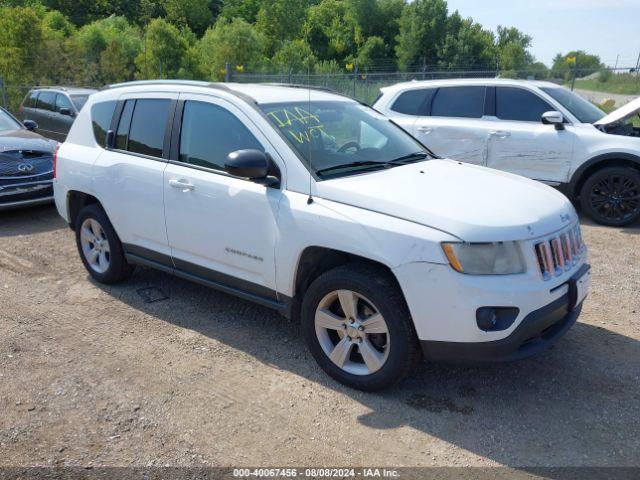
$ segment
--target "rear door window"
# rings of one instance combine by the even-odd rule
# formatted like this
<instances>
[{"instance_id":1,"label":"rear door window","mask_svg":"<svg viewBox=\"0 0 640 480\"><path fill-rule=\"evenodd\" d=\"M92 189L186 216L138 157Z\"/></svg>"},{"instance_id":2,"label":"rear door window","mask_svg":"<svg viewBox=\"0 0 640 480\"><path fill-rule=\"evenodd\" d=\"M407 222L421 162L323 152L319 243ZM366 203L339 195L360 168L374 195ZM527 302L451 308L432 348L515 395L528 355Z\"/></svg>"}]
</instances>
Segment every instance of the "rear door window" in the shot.
<instances>
[{"instance_id":1,"label":"rear door window","mask_svg":"<svg viewBox=\"0 0 640 480\"><path fill-rule=\"evenodd\" d=\"M406 91L400 94L393 104L391 110L404 114L420 116L430 114L431 102L437 89L429 88L431 89L415 89Z\"/></svg>"},{"instance_id":2,"label":"rear door window","mask_svg":"<svg viewBox=\"0 0 640 480\"><path fill-rule=\"evenodd\" d=\"M164 140L171 101L168 99L138 99L135 103L132 116L127 145L127 151L157 157L162 157Z\"/></svg>"},{"instance_id":3,"label":"rear door window","mask_svg":"<svg viewBox=\"0 0 640 480\"><path fill-rule=\"evenodd\" d=\"M54 111L55 107L55 103L56 93L49 91L41 91L38 97L37 104L36 108L50 111Z\"/></svg>"},{"instance_id":4,"label":"rear door window","mask_svg":"<svg viewBox=\"0 0 640 480\"><path fill-rule=\"evenodd\" d=\"M127 100L124 105L123 109L121 113L116 134L116 138L115 147L121 150L127 150L127 145L130 125L133 111L135 104L135 100Z\"/></svg>"},{"instance_id":5,"label":"rear door window","mask_svg":"<svg viewBox=\"0 0 640 480\"><path fill-rule=\"evenodd\" d=\"M521 88L513 87L496 87L496 116L501 120L519 121L540 122L543 113L554 110L548 103L530 91Z\"/></svg>"},{"instance_id":6,"label":"rear door window","mask_svg":"<svg viewBox=\"0 0 640 480\"><path fill-rule=\"evenodd\" d=\"M432 103L431 115L442 117L475 118L482 118L484 110L485 86L460 86L458 87L445 87L438 89Z\"/></svg>"}]
</instances>

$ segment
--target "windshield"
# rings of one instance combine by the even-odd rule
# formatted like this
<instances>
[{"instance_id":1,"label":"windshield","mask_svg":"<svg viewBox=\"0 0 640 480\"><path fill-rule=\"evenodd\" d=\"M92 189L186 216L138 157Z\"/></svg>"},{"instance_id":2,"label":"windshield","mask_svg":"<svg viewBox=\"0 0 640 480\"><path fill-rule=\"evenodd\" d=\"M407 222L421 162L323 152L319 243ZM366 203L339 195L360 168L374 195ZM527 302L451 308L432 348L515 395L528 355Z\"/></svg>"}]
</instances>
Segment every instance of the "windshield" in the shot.
<instances>
[{"instance_id":1,"label":"windshield","mask_svg":"<svg viewBox=\"0 0 640 480\"><path fill-rule=\"evenodd\" d=\"M593 104L573 92L564 88L553 88L543 87L542 90L557 101L577 118L582 123L593 123L599 120L605 116L605 113Z\"/></svg>"},{"instance_id":2,"label":"windshield","mask_svg":"<svg viewBox=\"0 0 640 480\"><path fill-rule=\"evenodd\" d=\"M17 130L22 128L21 124L14 119L8 114L4 110L0 109L0 131Z\"/></svg>"},{"instance_id":3,"label":"windshield","mask_svg":"<svg viewBox=\"0 0 640 480\"><path fill-rule=\"evenodd\" d=\"M88 95L71 95L71 99L77 110L80 111L88 99Z\"/></svg>"},{"instance_id":4,"label":"windshield","mask_svg":"<svg viewBox=\"0 0 640 480\"><path fill-rule=\"evenodd\" d=\"M427 151L419 143L385 117L367 107L351 101L302 101L259 105L269 120L285 137L296 150L309 164L314 171L322 176L345 174L383 166L392 166L389 162L404 160L425 160Z\"/></svg>"}]
</instances>

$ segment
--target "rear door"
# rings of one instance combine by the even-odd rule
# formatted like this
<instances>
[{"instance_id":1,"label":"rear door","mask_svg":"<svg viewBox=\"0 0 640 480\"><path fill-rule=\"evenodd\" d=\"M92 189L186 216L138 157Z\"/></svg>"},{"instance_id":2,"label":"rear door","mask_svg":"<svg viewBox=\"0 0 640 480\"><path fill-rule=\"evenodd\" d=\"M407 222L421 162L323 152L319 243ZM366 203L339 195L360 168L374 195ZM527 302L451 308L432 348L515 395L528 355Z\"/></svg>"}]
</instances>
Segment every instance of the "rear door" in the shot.
<instances>
[{"instance_id":1,"label":"rear door","mask_svg":"<svg viewBox=\"0 0 640 480\"><path fill-rule=\"evenodd\" d=\"M118 234L127 252L169 266L171 262L164 219L163 175L169 153L170 137L169 133L175 109L177 94L164 93L124 94L117 106L111 129L116 132L115 145L101 154L94 167L95 175L93 179L94 188Z\"/></svg>"},{"instance_id":2,"label":"rear door","mask_svg":"<svg viewBox=\"0 0 640 480\"><path fill-rule=\"evenodd\" d=\"M497 86L495 90L495 112L496 118L493 127L489 133L488 154L487 166L553 184L568 181L575 138L575 131L573 125L567 123L563 130L556 130L554 126L542 124L541 120L542 114L555 109L542 98L530 90L518 87Z\"/></svg>"},{"instance_id":3,"label":"rear door","mask_svg":"<svg viewBox=\"0 0 640 480\"><path fill-rule=\"evenodd\" d=\"M49 138L55 138L52 128L52 115L55 105L56 92L50 91L40 91L37 101L35 110L33 109L32 118L38 125L39 133Z\"/></svg>"},{"instance_id":4,"label":"rear door","mask_svg":"<svg viewBox=\"0 0 640 480\"><path fill-rule=\"evenodd\" d=\"M414 136L439 156L477 165L484 165L486 161L486 150L488 133L491 128L491 123L485 118L485 99L486 87L479 85L455 86L438 88L433 94L430 104L426 104L426 111L414 123L413 132Z\"/></svg>"},{"instance_id":5,"label":"rear door","mask_svg":"<svg viewBox=\"0 0 640 480\"><path fill-rule=\"evenodd\" d=\"M51 119L51 127L55 139L61 142L65 140L75 118L75 109L74 107L66 95L61 93L57 93L56 98L54 111L52 112Z\"/></svg>"},{"instance_id":6,"label":"rear door","mask_svg":"<svg viewBox=\"0 0 640 480\"><path fill-rule=\"evenodd\" d=\"M242 149L257 149L269 153L284 171L282 161L265 136L241 110L226 100L204 95L182 94L176 114L172 144L172 155L164 176L165 211L168 237L176 268L198 278L224 285L271 301L275 300L275 247L277 236L277 213L282 194L280 188L269 188L243 178L234 177L224 171L224 162L229 153Z\"/></svg>"},{"instance_id":7,"label":"rear door","mask_svg":"<svg viewBox=\"0 0 640 480\"><path fill-rule=\"evenodd\" d=\"M21 121L28 120L32 120L37 122L34 116L36 104L37 104L38 91L30 91L24 100L22 104L19 109L19 113L18 117Z\"/></svg>"}]
</instances>

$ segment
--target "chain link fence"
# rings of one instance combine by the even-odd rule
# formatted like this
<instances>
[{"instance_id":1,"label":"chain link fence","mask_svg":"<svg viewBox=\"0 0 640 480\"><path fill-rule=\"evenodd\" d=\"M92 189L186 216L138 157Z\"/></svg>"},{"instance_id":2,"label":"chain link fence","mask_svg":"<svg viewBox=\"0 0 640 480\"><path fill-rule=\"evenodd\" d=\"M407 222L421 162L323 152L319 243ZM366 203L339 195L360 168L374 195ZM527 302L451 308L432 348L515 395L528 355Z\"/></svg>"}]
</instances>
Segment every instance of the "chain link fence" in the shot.
<instances>
[{"instance_id":1,"label":"chain link fence","mask_svg":"<svg viewBox=\"0 0 640 480\"><path fill-rule=\"evenodd\" d=\"M352 71L339 73L281 73L245 72L227 63L224 81L246 83L272 83L306 85L327 88L371 105L376 99L382 87L414 80L429 80L463 78L495 78L506 74L496 69L474 70L453 69L449 70L426 70L405 72L377 70L362 72L355 66ZM595 71L583 71L577 68L570 79L546 79L572 88L577 78L579 83L586 79L591 79L598 91L599 82L602 82L602 90L606 92L605 85L610 79L624 73L634 89L637 82L637 94L640 94L640 76L635 68L612 68ZM17 113L20 104L33 85L6 85L0 77L0 104L13 113ZM510 71L507 76L526 79L535 78L527 71ZM101 88L97 85L92 88Z\"/></svg>"}]
</instances>

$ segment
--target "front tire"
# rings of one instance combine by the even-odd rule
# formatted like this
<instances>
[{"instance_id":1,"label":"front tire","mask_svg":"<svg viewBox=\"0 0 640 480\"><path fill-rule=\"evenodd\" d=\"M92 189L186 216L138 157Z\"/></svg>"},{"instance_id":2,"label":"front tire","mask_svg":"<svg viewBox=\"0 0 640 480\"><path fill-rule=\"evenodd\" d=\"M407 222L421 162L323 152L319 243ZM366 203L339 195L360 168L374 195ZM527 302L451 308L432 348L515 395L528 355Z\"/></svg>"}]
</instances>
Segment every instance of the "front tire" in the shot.
<instances>
[{"instance_id":1,"label":"front tire","mask_svg":"<svg viewBox=\"0 0 640 480\"><path fill-rule=\"evenodd\" d=\"M640 171L627 167L608 167L597 171L587 178L581 189L580 200L582 210L597 223L610 226L620 227L635 222L640 216Z\"/></svg>"},{"instance_id":2,"label":"front tire","mask_svg":"<svg viewBox=\"0 0 640 480\"><path fill-rule=\"evenodd\" d=\"M366 391L375 391L389 387L403 379L421 358L418 339L404 297L394 279L384 269L361 264L350 264L335 268L318 277L308 289L303 300L301 320L304 337L308 347L320 367L334 379L350 387Z\"/></svg>"},{"instance_id":3,"label":"front tire","mask_svg":"<svg viewBox=\"0 0 640 480\"><path fill-rule=\"evenodd\" d=\"M127 278L132 274L135 267L126 261L121 243L115 231L103 209L98 204L92 204L83 208L79 214L75 225L77 247L81 258L85 267L91 276L100 283L111 284L119 282Z\"/></svg>"}]
</instances>

